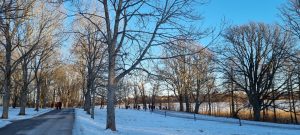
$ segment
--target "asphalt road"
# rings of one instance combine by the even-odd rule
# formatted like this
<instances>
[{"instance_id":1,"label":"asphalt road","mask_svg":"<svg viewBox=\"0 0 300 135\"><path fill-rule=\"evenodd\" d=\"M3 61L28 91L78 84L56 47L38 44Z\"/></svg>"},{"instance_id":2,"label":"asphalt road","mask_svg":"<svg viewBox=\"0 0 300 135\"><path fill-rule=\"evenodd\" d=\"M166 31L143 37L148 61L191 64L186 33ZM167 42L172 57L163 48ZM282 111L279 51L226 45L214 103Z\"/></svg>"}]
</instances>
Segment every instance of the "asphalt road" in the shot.
<instances>
[{"instance_id":1,"label":"asphalt road","mask_svg":"<svg viewBox=\"0 0 300 135\"><path fill-rule=\"evenodd\" d=\"M14 121L13 123L6 126L2 128L0 128L0 135L72 135L72 131L74 120L74 109L63 109L61 110L54 110L39 116L35 117L31 119Z\"/></svg>"}]
</instances>

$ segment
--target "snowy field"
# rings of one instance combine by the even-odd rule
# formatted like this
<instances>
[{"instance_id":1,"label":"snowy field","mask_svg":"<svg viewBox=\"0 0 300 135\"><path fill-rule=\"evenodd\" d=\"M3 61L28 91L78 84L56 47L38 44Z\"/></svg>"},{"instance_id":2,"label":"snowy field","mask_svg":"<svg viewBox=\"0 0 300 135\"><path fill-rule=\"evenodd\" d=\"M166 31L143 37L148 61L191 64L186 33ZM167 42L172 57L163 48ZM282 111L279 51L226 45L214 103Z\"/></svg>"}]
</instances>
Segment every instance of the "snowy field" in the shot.
<instances>
[{"instance_id":1,"label":"snowy field","mask_svg":"<svg viewBox=\"0 0 300 135\"><path fill-rule=\"evenodd\" d=\"M189 119L170 117L158 114L148 112L133 110L117 109L116 112L117 132L113 132L105 129L106 117L106 109L95 109L95 120L91 119L82 109L76 109L75 112L76 116L73 131L74 135L135 135L299 135L300 130L295 129L291 129L270 127L250 125L246 125L240 126L237 124L228 123L211 121L200 120L194 121L193 119Z\"/></svg>"},{"instance_id":2,"label":"snowy field","mask_svg":"<svg viewBox=\"0 0 300 135\"><path fill-rule=\"evenodd\" d=\"M19 115L18 115L20 108L9 108L9 119L0 119L0 128L6 126L6 125L11 123L11 121L19 120L23 119L27 119L43 114L52 110L54 109L43 109L41 108L38 112L33 110L36 108L26 108L26 115L21 116ZM2 115L2 107L0 107L0 112Z\"/></svg>"}]
</instances>

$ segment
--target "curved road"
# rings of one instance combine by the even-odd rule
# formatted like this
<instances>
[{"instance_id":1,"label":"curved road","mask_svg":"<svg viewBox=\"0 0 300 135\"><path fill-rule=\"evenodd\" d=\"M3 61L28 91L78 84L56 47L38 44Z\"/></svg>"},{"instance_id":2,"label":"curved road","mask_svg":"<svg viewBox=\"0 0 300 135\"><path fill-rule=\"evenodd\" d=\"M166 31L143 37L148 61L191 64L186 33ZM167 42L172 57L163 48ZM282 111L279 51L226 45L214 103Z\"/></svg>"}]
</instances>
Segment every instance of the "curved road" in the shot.
<instances>
[{"instance_id":1,"label":"curved road","mask_svg":"<svg viewBox=\"0 0 300 135\"><path fill-rule=\"evenodd\" d=\"M31 119L14 121L14 122L2 128L0 128L0 135L72 135L72 131L74 120L74 109L64 109L60 110L54 110L39 116L35 117Z\"/></svg>"}]
</instances>

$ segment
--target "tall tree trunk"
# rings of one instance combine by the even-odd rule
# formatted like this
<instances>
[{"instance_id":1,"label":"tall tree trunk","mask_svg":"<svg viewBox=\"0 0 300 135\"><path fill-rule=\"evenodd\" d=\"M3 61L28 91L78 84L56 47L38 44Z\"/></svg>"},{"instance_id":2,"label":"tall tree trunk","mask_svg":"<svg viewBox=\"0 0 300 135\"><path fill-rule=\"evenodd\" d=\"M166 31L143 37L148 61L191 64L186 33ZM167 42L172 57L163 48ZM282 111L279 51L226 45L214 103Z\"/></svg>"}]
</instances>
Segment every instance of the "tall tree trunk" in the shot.
<instances>
[{"instance_id":1,"label":"tall tree trunk","mask_svg":"<svg viewBox=\"0 0 300 135\"><path fill-rule=\"evenodd\" d=\"M56 89L53 89L53 93L52 98L53 102L52 100L52 107L55 107L55 104L56 100L55 102Z\"/></svg>"},{"instance_id":2,"label":"tall tree trunk","mask_svg":"<svg viewBox=\"0 0 300 135\"><path fill-rule=\"evenodd\" d=\"M198 114L199 112L200 105L199 101L196 101L195 106L195 108L194 113Z\"/></svg>"},{"instance_id":3,"label":"tall tree trunk","mask_svg":"<svg viewBox=\"0 0 300 135\"><path fill-rule=\"evenodd\" d=\"M170 100L169 91L168 89L168 93L167 97L168 95L167 100L167 109L170 110ZM149 109L150 109L150 108L149 107Z\"/></svg>"},{"instance_id":4,"label":"tall tree trunk","mask_svg":"<svg viewBox=\"0 0 300 135\"><path fill-rule=\"evenodd\" d=\"M95 97L96 99L95 95L96 91L95 93L94 83L93 85L92 88L93 86L92 93L92 106L91 110L92 108L91 113L91 118L94 119L94 114L95 116L94 112L95 114L94 108L95 110Z\"/></svg>"},{"instance_id":5,"label":"tall tree trunk","mask_svg":"<svg viewBox=\"0 0 300 135\"><path fill-rule=\"evenodd\" d=\"M201 90L200 85L200 81L201 81L199 77L199 73L200 75L199 71L197 71L197 75L196 86L197 87L196 90L195 107L194 113L198 114L199 113L200 103L200 88ZM198 62L197 63L198 65Z\"/></svg>"},{"instance_id":6,"label":"tall tree trunk","mask_svg":"<svg viewBox=\"0 0 300 135\"><path fill-rule=\"evenodd\" d=\"M292 104L291 101L292 103L291 98L291 93L289 89L288 92L289 100L288 98L289 106L289 110L291 122L292 124L294 122L293 117L293 112L292 114L293 110L292 108Z\"/></svg>"},{"instance_id":7,"label":"tall tree trunk","mask_svg":"<svg viewBox=\"0 0 300 135\"><path fill-rule=\"evenodd\" d=\"M272 90L272 95L273 109L273 122L275 122L276 124L277 120L276 109L275 96L275 92L274 85L273 83Z\"/></svg>"},{"instance_id":8,"label":"tall tree trunk","mask_svg":"<svg viewBox=\"0 0 300 135\"><path fill-rule=\"evenodd\" d=\"M292 124L294 122L293 118L293 114L292 111L293 113L292 100L292 87L291 82L292 84L291 79L291 77L289 73L288 76L288 81L287 85L288 95L289 109L290 117Z\"/></svg>"},{"instance_id":9,"label":"tall tree trunk","mask_svg":"<svg viewBox=\"0 0 300 135\"><path fill-rule=\"evenodd\" d=\"M210 93L208 93L208 105L209 109L208 107L209 111L208 109L208 115L212 115L212 111L211 100Z\"/></svg>"},{"instance_id":10,"label":"tall tree trunk","mask_svg":"<svg viewBox=\"0 0 300 135\"><path fill-rule=\"evenodd\" d=\"M17 103L18 99L17 101L18 97L16 94L14 94L12 106L14 109L15 107L16 109Z\"/></svg>"},{"instance_id":11,"label":"tall tree trunk","mask_svg":"<svg viewBox=\"0 0 300 135\"><path fill-rule=\"evenodd\" d=\"M10 98L10 82L9 84L10 79L8 80L5 79L4 82L4 90L3 103L2 118L4 119L8 119L9 104Z\"/></svg>"},{"instance_id":12,"label":"tall tree trunk","mask_svg":"<svg viewBox=\"0 0 300 135\"><path fill-rule=\"evenodd\" d=\"M295 102L296 102L294 95L294 92L291 84L291 95L292 105L293 111L295 122L297 125L298 123L296 108Z\"/></svg>"},{"instance_id":13,"label":"tall tree trunk","mask_svg":"<svg viewBox=\"0 0 300 135\"><path fill-rule=\"evenodd\" d=\"M145 97L144 91L143 94L140 96L142 96L143 108L145 111L147 108L146 99L146 95Z\"/></svg>"},{"instance_id":14,"label":"tall tree trunk","mask_svg":"<svg viewBox=\"0 0 300 135\"><path fill-rule=\"evenodd\" d=\"M109 79L108 87L107 100L107 118L106 129L111 129L112 131L116 131L115 116L115 107L114 109L115 104L114 100L115 94L116 88L117 90L117 85L115 81L114 80L114 76L110 76ZM113 72L113 73L110 73L111 75L114 74L114 70L109 72Z\"/></svg>"},{"instance_id":15,"label":"tall tree trunk","mask_svg":"<svg viewBox=\"0 0 300 135\"><path fill-rule=\"evenodd\" d=\"M23 84L20 94L21 92L20 99L21 99L20 110L19 115L25 115L25 111L27 102L27 95L29 82L28 81L28 70L27 65L28 63L25 56L24 59L24 60L22 64L23 76Z\"/></svg>"},{"instance_id":16,"label":"tall tree trunk","mask_svg":"<svg viewBox=\"0 0 300 135\"><path fill-rule=\"evenodd\" d=\"M151 99L152 103L152 106L155 106L156 102L156 95L154 93L152 96L152 101ZM154 107L154 109L155 109L155 108Z\"/></svg>"},{"instance_id":17,"label":"tall tree trunk","mask_svg":"<svg viewBox=\"0 0 300 135\"><path fill-rule=\"evenodd\" d=\"M85 97L85 103L84 110L89 114L91 114L91 106L92 102L91 104L92 100L91 102L92 98L91 100L91 94L93 91L93 84L94 80L92 76L93 76L92 66L91 63L92 65L91 61L88 61L87 67L88 71L87 78L87 91Z\"/></svg>"},{"instance_id":18,"label":"tall tree trunk","mask_svg":"<svg viewBox=\"0 0 300 135\"><path fill-rule=\"evenodd\" d=\"M187 88L185 88L185 101L186 105L185 103L186 107L186 111L185 109L186 112L190 112L190 107L189 94Z\"/></svg>"},{"instance_id":19,"label":"tall tree trunk","mask_svg":"<svg viewBox=\"0 0 300 135\"><path fill-rule=\"evenodd\" d=\"M138 91L136 87L134 87L134 105L133 107L135 110L138 105Z\"/></svg>"},{"instance_id":20,"label":"tall tree trunk","mask_svg":"<svg viewBox=\"0 0 300 135\"><path fill-rule=\"evenodd\" d=\"M91 96L90 89L91 88L87 87L87 92L85 93L85 97L84 110L89 114L90 114L91 104Z\"/></svg>"},{"instance_id":21,"label":"tall tree trunk","mask_svg":"<svg viewBox=\"0 0 300 135\"><path fill-rule=\"evenodd\" d=\"M111 43L111 46L109 46L108 50L109 57L108 74L108 83L107 100L107 116L106 129L109 129L113 131L116 131L115 114L115 92L117 88L117 82L115 79L116 76L115 71L115 59L116 57L114 53L115 47L115 43ZM108 16L107 14L106 16Z\"/></svg>"},{"instance_id":22,"label":"tall tree trunk","mask_svg":"<svg viewBox=\"0 0 300 135\"><path fill-rule=\"evenodd\" d=\"M15 88L13 96L14 96L13 99L13 105L12 105L14 109L17 105L18 99L19 98L18 95L18 85L15 85Z\"/></svg>"},{"instance_id":23,"label":"tall tree trunk","mask_svg":"<svg viewBox=\"0 0 300 135\"><path fill-rule=\"evenodd\" d=\"M237 113L236 115L235 108L234 95L234 85L232 80L231 83L231 91L230 89L231 95L231 117L236 118L237 118Z\"/></svg>"},{"instance_id":24,"label":"tall tree trunk","mask_svg":"<svg viewBox=\"0 0 300 135\"><path fill-rule=\"evenodd\" d=\"M253 108L253 116L255 121L260 121L260 120L261 114L260 116L261 109L261 105L259 101L258 102L259 98L257 97L250 97L251 99L252 104L251 102L251 104Z\"/></svg>"},{"instance_id":25,"label":"tall tree trunk","mask_svg":"<svg viewBox=\"0 0 300 135\"><path fill-rule=\"evenodd\" d=\"M31 106L29 107L34 108L35 108L35 99L36 99L33 95L31 98L31 95L27 95L27 106L28 108L30 104Z\"/></svg>"},{"instance_id":26,"label":"tall tree trunk","mask_svg":"<svg viewBox=\"0 0 300 135\"><path fill-rule=\"evenodd\" d=\"M261 110L263 111L262 121L265 121L266 119L266 109ZM263 106L265 106L265 102L263 102Z\"/></svg>"},{"instance_id":27,"label":"tall tree trunk","mask_svg":"<svg viewBox=\"0 0 300 135\"><path fill-rule=\"evenodd\" d=\"M41 93L40 95L41 91L40 82L38 79L36 82L37 93L36 98L36 102L35 111L39 111L40 103L40 97Z\"/></svg>"},{"instance_id":28,"label":"tall tree trunk","mask_svg":"<svg viewBox=\"0 0 300 135\"><path fill-rule=\"evenodd\" d=\"M3 99L3 103L2 118L4 119L8 119L9 105L10 99L11 77L12 72L11 61L11 51L12 47L9 38L10 40L9 33L9 28L6 28L6 36L7 44L5 50L6 48L5 62L5 66L4 81L3 88L4 94Z\"/></svg>"},{"instance_id":29,"label":"tall tree trunk","mask_svg":"<svg viewBox=\"0 0 300 135\"><path fill-rule=\"evenodd\" d=\"M46 78L45 79L43 88L42 86L40 86L41 90L40 89L41 93L41 97L43 97L42 101L43 99L43 103L42 107L45 108L46 108L48 100L48 97L46 96L48 92L48 87L51 81L52 80L50 80Z\"/></svg>"},{"instance_id":30,"label":"tall tree trunk","mask_svg":"<svg viewBox=\"0 0 300 135\"><path fill-rule=\"evenodd\" d=\"M19 115L25 115L25 111L27 102L27 88L24 87L26 86L23 86L20 97L20 110Z\"/></svg>"},{"instance_id":31,"label":"tall tree trunk","mask_svg":"<svg viewBox=\"0 0 300 135\"><path fill-rule=\"evenodd\" d=\"M179 104L180 110L178 111L184 111L183 106L183 95L181 94L179 94Z\"/></svg>"},{"instance_id":32,"label":"tall tree trunk","mask_svg":"<svg viewBox=\"0 0 300 135\"><path fill-rule=\"evenodd\" d=\"M253 106L253 110L254 120L256 121L260 121L260 113L261 109L259 107L255 106Z\"/></svg>"},{"instance_id":33,"label":"tall tree trunk","mask_svg":"<svg viewBox=\"0 0 300 135\"><path fill-rule=\"evenodd\" d=\"M90 112L91 108L91 93L92 83L90 78L90 74L88 74L87 85L86 93L85 93L84 108L84 112L85 110L88 114L92 113Z\"/></svg>"},{"instance_id":34,"label":"tall tree trunk","mask_svg":"<svg viewBox=\"0 0 300 135\"><path fill-rule=\"evenodd\" d=\"M200 103L200 98L199 100L200 96L199 98L200 94L199 90L197 90L196 93L195 104L195 108L194 113L198 114L199 113Z\"/></svg>"},{"instance_id":35,"label":"tall tree trunk","mask_svg":"<svg viewBox=\"0 0 300 135\"><path fill-rule=\"evenodd\" d=\"M81 108L82 106L85 110L85 95L86 91L85 93L86 88L85 90L86 86L85 84L86 82L86 78L83 72L82 75L82 79L83 77L82 86L82 94L83 92L82 97L80 104L81 102Z\"/></svg>"}]
</instances>

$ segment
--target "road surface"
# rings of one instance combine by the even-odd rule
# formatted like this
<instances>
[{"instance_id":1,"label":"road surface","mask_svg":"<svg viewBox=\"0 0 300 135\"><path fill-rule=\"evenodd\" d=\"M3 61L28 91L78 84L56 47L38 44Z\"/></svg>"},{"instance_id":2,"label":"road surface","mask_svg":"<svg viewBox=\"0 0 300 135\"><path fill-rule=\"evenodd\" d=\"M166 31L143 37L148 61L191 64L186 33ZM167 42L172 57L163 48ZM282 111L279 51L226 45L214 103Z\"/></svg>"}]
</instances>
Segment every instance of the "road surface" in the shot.
<instances>
[{"instance_id":1,"label":"road surface","mask_svg":"<svg viewBox=\"0 0 300 135\"><path fill-rule=\"evenodd\" d=\"M39 116L35 117L31 119L14 121L13 123L6 126L2 128L0 128L0 135L72 135L72 131L74 120L74 109L63 109L61 110L54 110Z\"/></svg>"}]
</instances>

